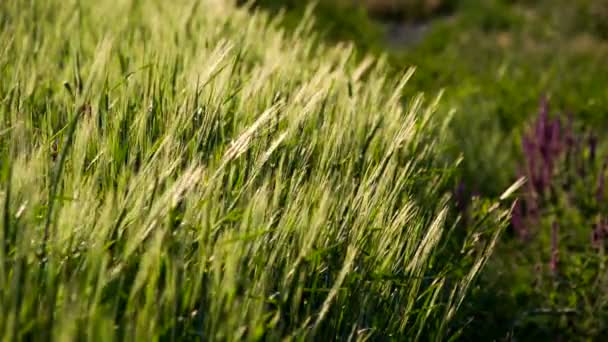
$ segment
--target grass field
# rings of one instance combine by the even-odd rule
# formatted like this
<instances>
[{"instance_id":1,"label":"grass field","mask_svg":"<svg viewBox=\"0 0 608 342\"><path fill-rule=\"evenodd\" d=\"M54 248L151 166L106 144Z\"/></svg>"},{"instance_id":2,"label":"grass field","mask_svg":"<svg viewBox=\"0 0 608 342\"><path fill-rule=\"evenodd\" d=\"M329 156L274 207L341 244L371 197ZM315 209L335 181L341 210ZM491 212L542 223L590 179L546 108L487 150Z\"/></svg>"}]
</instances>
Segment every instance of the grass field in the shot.
<instances>
[{"instance_id":1,"label":"grass field","mask_svg":"<svg viewBox=\"0 0 608 342\"><path fill-rule=\"evenodd\" d=\"M478 215L462 230L450 193L460 161L445 153L449 116L435 114L440 98L417 95L410 85L411 69L395 74L384 59L367 58L347 43L331 47L318 39L306 17L294 31L285 32L267 13L250 13L223 1L140 1L132 0L70 1L0 1L0 227L0 335L3 340L204 340L407 339L441 340L455 336L465 327L455 319L470 287L490 255L509 218L509 192L496 201L478 199Z\"/></svg>"}]
</instances>

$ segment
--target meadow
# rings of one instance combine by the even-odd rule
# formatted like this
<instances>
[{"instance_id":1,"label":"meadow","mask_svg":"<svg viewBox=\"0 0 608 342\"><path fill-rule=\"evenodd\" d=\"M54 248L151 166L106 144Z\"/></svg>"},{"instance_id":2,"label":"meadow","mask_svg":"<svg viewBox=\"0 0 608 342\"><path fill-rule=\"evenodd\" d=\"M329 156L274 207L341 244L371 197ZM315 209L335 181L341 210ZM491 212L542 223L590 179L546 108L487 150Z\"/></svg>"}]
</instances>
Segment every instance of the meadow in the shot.
<instances>
[{"instance_id":1,"label":"meadow","mask_svg":"<svg viewBox=\"0 0 608 342\"><path fill-rule=\"evenodd\" d=\"M352 43L329 42L316 31L314 10L303 11L296 25L285 28L285 16L239 7L225 0L2 1L0 5L0 333L2 340L151 340L444 340L466 335L470 296L508 224L519 182L508 182L499 193L473 199L467 206L469 215L458 209L465 203L452 193L467 162L453 152L452 129L456 114L444 109L441 89L423 95L413 81L414 68L394 69L389 56L365 52Z\"/></svg>"}]
</instances>

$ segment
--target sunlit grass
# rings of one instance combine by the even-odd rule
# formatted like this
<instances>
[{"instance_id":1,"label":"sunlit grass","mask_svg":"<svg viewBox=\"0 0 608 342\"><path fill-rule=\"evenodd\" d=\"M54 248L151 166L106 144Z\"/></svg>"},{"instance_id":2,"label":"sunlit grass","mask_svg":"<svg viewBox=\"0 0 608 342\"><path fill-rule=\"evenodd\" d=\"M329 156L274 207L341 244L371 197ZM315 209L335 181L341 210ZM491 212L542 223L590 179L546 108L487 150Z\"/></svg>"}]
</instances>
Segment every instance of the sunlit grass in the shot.
<instances>
[{"instance_id":1,"label":"sunlit grass","mask_svg":"<svg viewBox=\"0 0 608 342\"><path fill-rule=\"evenodd\" d=\"M440 158L445 120L432 116L437 102L400 96L412 72L388 76L384 60L358 59L350 46L325 47L317 43L307 21L289 38L264 15L233 9L227 1L3 1L0 40L0 144L2 228L0 232L0 333L5 340L30 339L205 339L218 340L305 338L441 338L453 332L449 325L469 286L493 247L499 228L486 239L472 229L455 249L447 244L453 224L445 191L453 163Z\"/></svg>"}]
</instances>

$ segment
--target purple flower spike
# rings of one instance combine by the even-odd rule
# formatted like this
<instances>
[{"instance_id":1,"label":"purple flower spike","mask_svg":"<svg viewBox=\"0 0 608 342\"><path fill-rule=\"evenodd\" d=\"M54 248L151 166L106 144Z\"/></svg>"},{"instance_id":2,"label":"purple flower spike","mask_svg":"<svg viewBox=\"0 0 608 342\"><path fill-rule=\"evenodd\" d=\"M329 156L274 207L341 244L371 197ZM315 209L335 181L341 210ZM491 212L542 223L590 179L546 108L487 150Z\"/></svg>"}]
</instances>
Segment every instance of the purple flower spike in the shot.
<instances>
[{"instance_id":1,"label":"purple flower spike","mask_svg":"<svg viewBox=\"0 0 608 342\"><path fill-rule=\"evenodd\" d=\"M562 138L560 134L562 130L561 125L559 118L556 118L552 123L551 127L552 131L551 134L550 149L553 157L560 154L563 150L563 143Z\"/></svg>"},{"instance_id":2,"label":"purple flower spike","mask_svg":"<svg viewBox=\"0 0 608 342\"><path fill-rule=\"evenodd\" d=\"M574 146L574 139L570 133L570 140L569 146L566 139L568 133L564 134L563 126L559 118L550 119L549 114L549 106L546 96L541 101L539 112L539 116L531 130L522 137L522 147L524 154L526 165L527 176L532 191L538 194L542 194L552 187L555 166L560 160L563 154L570 146Z\"/></svg>"}]
</instances>

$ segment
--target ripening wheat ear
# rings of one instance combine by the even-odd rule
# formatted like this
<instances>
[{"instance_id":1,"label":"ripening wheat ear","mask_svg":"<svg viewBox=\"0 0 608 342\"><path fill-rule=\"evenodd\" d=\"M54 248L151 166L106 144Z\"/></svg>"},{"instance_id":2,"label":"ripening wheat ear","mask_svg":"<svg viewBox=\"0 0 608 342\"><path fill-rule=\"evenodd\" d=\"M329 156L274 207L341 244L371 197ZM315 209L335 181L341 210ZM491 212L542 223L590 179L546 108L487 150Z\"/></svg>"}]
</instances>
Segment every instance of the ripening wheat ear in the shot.
<instances>
[{"instance_id":1,"label":"ripening wheat ear","mask_svg":"<svg viewBox=\"0 0 608 342\"><path fill-rule=\"evenodd\" d=\"M220 165L215 174L216 176L221 173L228 163L236 159L250 148L251 145L254 141L256 135L260 134L264 127L275 115L282 108L282 103L276 103L271 107L264 111L253 124L252 124L231 143L229 148L224 154L221 160Z\"/></svg>"}]
</instances>

